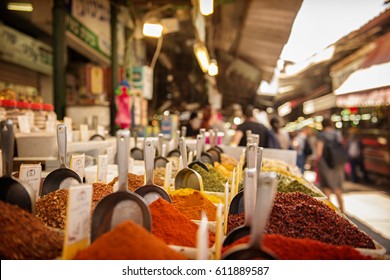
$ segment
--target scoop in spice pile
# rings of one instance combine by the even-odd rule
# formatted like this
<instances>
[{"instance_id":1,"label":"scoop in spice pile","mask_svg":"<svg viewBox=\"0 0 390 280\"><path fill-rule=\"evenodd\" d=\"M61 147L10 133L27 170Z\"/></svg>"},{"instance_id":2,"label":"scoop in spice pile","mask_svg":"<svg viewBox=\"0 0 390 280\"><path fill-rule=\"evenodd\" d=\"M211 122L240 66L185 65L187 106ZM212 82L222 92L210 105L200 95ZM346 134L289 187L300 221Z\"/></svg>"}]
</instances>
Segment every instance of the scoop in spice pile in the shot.
<instances>
[{"instance_id":1,"label":"scoop in spice pile","mask_svg":"<svg viewBox=\"0 0 390 280\"><path fill-rule=\"evenodd\" d=\"M152 218L152 233L165 242L170 245L175 245L191 247L196 247L197 239L197 231L199 226L177 210L174 206L163 199L160 198L149 205ZM210 240L209 245L210 247L214 244L215 234L210 232L209 234Z\"/></svg>"},{"instance_id":2,"label":"scoop in spice pile","mask_svg":"<svg viewBox=\"0 0 390 280\"><path fill-rule=\"evenodd\" d=\"M113 229L103 235L88 247L78 253L75 258L77 260L183 260L188 258L168 247L164 242L153 235L142 227L130 221L126 221L118 225Z\"/></svg>"},{"instance_id":3,"label":"scoop in spice pile","mask_svg":"<svg viewBox=\"0 0 390 280\"><path fill-rule=\"evenodd\" d=\"M212 165L208 164L205 165L209 168L209 172L205 171L203 168L198 165L195 165L191 168L200 174L202 178L205 192L206 191L215 192L224 192L224 183L226 183L227 179L220 174Z\"/></svg>"},{"instance_id":4,"label":"scoop in spice pile","mask_svg":"<svg viewBox=\"0 0 390 280\"><path fill-rule=\"evenodd\" d=\"M264 246L275 254L278 259L285 260L368 260L372 258L363 255L351 246L337 246L306 238L302 239L291 238L275 234L270 234L264 236ZM239 244L244 244L249 242L249 236L246 236L223 248L222 253Z\"/></svg>"},{"instance_id":5,"label":"scoop in spice pile","mask_svg":"<svg viewBox=\"0 0 390 280\"><path fill-rule=\"evenodd\" d=\"M16 206L0 201L0 259L25 259L44 260L55 259L61 255L63 242L63 236L58 232L51 230L31 214L24 210Z\"/></svg>"}]
</instances>

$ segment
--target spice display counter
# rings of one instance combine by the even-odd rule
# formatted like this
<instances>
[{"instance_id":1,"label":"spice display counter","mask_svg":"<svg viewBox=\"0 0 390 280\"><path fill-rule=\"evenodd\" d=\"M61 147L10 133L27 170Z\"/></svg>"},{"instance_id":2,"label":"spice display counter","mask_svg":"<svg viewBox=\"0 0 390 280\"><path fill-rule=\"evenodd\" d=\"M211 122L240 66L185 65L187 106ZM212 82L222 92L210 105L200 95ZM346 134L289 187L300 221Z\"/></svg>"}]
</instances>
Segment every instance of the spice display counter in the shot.
<instances>
[{"instance_id":1,"label":"spice display counter","mask_svg":"<svg viewBox=\"0 0 390 280\"><path fill-rule=\"evenodd\" d=\"M197 233L201 220L202 211L207 212L209 240L208 259L219 259L221 253L218 249L225 235L235 227L243 223L244 212L232 215L226 213L226 223L227 231L217 235L218 230L225 227L224 218L216 218L217 205L229 202L221 216L224 217L232 198L232 173L237 174L237 191L245 187L242 183L243 171L236 173L237 169L242 169L243 149L239 147L224 147L225 152L231 150L234 156L224 152L221 165L209 166L211 172L202 175L206 192L202 193L187 189L175 190L172 179L170 185L166 186L163 177L160 183L172 197L172 205L160 198L149 205L152 221L151 233L133 224L122 224L104 235L104 242L97 240L74 258L78 259L168 259L197 258ZM262 168L262 172L278 172L278 191L266 231L265 245L274 248L279 259L327 259L331 258L354 259L381 258L386 253L384 248L369 236L362 232L338 210L316 186L305 181L296 166L292 163L294 154L275 151L268 152L265 148ZM47 250L40 251L42 255L25 252L44 245L40 243L33 246L19 247L9 241L6 245L1 239L0 254L7 259L44 259L61 258L60 253L67 221L68 190L61 189L38 199L36 216L30 214L27 219L32 231L45 231L42 236L49 235L55 228L56 238ZM97 166L90 166L85 169L86 182L91 184L93 188L91 214L97 203L107 195L117 190L117 182L118 170L116 165L107 165L107 183L96 183ZM128 178L128 190L133 191L144 184L144 161L133 161ZM17 227L14 225L20 215L16 210L12 222L0 213L0 223L13 233ZM134 240L123 240L123 234L130 231L138 233ZM305 249L299 255L288 252L288 247ZM96 144L100 147L113 146L112 142ZM224 193L226 182L228 182L228 194ZM126 250L118 249L119 244L126 247ZM220 185L220 189L216 190L212 184ZM17 241L20 234L16 233L13 238ZM244 238L238 242L248 242ZM3 213L11 212L8 208ZM85 144L81 149L88 148ZM2 202L1 207L7 207ZM206 176L213 176L211 180Z\"/></svg>"}]
</instances>

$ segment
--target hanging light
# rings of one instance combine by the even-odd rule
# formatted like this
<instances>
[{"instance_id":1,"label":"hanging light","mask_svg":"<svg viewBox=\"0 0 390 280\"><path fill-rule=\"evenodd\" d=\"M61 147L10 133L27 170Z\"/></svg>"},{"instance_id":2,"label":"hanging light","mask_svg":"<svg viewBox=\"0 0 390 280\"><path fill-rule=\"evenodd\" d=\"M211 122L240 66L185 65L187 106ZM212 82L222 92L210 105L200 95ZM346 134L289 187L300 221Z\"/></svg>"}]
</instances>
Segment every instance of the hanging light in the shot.
<instances>
[{"instance_id":1,"label":"hanging light","mask_svg":"<svg viewBox=\"0 0 390 280\"><path fill-rule=\"evenodd\" d=\"M218 65L216 59L211 59L208 69L208 73L210 76L214 76L218 75Z\"/></svg>"},{"instance_id":2,"label":"hanging light","mask_svg":"<svg viewBox=\"0 0 390 280\"><path fill-rule=\"evenodd\" d=\"M201 68L204 73L207 73L209 68L210 62L209 55L207 49L204 44L200 43L195 43L194 46L194 52L199 64Z\"/></svg>"},{"instance_id":3,"label":"hanging light","mask_svg":"<svg viewBox=\"0 0 390 280\"><path fill-rule=\"evenodd\" d=\"M206 15L204 16L211 15L214 11L214 1L212 0L199 0L199 9L202 15Z\"/></svg>"},{"instance_id":4,"label":"hanging light","mask_svg":"<svg viewBox=\"0 0 390 280\"><path fill-rule=\"evenodd\" d=\"M146 22L143 26L143 32L144 36L150 37L157 38L161 37L163 29L163 26L159 23L153 23Z\"/></svg>"},{"instance_id":5,"label":"hanging light","mask_svg":"<svg viewBox=\"0 0 390 280\"><path fill-rule=\"evenodd\" d=\"M10 10L14 11L31 12L33 11L33 7L31 3L13 2L9 2L7 5L7 9Z\"/></svg>"}]
</instances>

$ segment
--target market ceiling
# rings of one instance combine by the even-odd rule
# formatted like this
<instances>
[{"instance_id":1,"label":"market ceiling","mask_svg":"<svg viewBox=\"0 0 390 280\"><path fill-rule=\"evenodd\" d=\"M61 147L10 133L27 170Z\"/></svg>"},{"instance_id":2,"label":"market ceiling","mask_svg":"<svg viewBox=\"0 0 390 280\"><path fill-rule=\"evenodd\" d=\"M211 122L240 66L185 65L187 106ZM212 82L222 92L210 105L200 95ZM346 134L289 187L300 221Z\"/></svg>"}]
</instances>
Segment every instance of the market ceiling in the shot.
<instances>
[{"instance_id":1,"label":"market ceiling","mask_svg":"<svg viewBox=\"0 0 390 280\"><path fill-rule=\"evenodd\" d=\"M216 78L217 87L222 96L222 107L226 108L235 103L243 105L250 104L267 104L272 106L272 102L265 100L256 94L259 85L262 80L270 81L279 56L290 34L293 22L301 6L303 0L247 0L214 0L214 13L205 19L206 39L206 46L211 57L217 59L219 67L219 73ZM151 14L160 18L169 18L177 20L179 28L176 32L165 34L160 55L155 70L155 97L153 101L153 108L159 108L167 99L179 109L184 101L188 103L197 102L204 104L207 100L207 89L204 85L205 77L200 69L193 52L193 45L197 37L191 13L195 0L113 0L110 2L128 10L133 19L145 19ZM50 42L38 31L43 29L46 34L51 32L51 17L50 10L42 3L46 1L30 0L35 7L44 8L45 12L39 13L39 30L28 22L32 19L23 15L17 28L45 41ZM146 46L146 56L145 63L149 65L156 49L156 40L145 38ZM166 79L169 74L173 79ZM7 3L3 1L2 8Z\"/></svg>"},{"instance_id":2,"label":"market ceiling","mask_svg":"<svg viewBox=\"0 0 390 280\"><path fill-rule=\"evenodd\" d=\"M219 73L216 78L218 91L222 94L223 108L226 108L235 103L243 105L256 103L263 104L262 100L256 93L259 85L262 80L270 81L283 47L287 41L290 34L293 22L303 0L252 0L248 1L216 0L214 13L206 18L206 43L210 56L217 59L219 67ZM171 4L171 8L163 10L161 17L175 17L179 22L180 30L174 33L164 35L164 40L159 62L165 66L174 77L175 84L180 92L180 99L189 102L203 102L207 100L206 89L199 84L203 77L193 53L192 45L196 39L195 29L191 19L191 11L194 1L186 0L167 1L155 0L148 1L140 0L134 0L129 2L133 8L133 12L144 14ZM149 56L152 56L156 46L155 40L146 40ZM162 71L165 75L167 71ZM160 75L160 80L164 79Z\"/></svg>"}]
</instances>

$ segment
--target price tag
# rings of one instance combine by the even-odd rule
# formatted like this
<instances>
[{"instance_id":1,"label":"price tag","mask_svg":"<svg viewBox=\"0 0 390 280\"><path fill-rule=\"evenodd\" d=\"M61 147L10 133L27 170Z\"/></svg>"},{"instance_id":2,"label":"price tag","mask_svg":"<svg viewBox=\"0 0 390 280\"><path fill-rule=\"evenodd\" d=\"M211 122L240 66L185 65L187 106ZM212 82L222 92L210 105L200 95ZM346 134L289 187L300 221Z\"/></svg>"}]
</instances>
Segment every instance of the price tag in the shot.
<instances>
[{"instance_id":1,"label":"price tag","mask_svg":"<svg viewBox=\"0 0 390 280\"><path fill-rule=\"evenodd\" d=\"M105 135L105 131L104 126L100 125L98 125L97 128L97 134L103 136Z\"/></svg>"},{"instance_id":2,"label":"price tag","mask_svg":"<svg viewBox=\"0 0 390 280\"><path fill-rule=\"evenodd\" d=\"M128 171L129 173L133 173L134 167L134 159L130 157L129 158L128 167Z\"/></svg>"},{"instance_id":3,"label":"price tag","mask_svg":"<svg viewBox=\"0 0 390 280\"><path fill-rule=\"evenodd\" d=\"M107 183L108 163L108 156L106 155L100 155L98 156L97 173L97 182Z\"/></svg>"},{"instance_id":4,"label":"price tag","mask_svg":"<svg viewBox=\"0 0 390 280\"><path fill-rule=\"evenodd\" d=\"M166 165L165 170L164 190L169 191L171 186L172 176L172 162L168 162Z\"/></svg>"},{"instance_id":5,"label":"price tag","mask_svg":"<svg viewBox=\"0 0 390 280\"><path fill-rule=\"evenodd\" d=\"M56 122L51 120L47 120L46 123L46 132L55 132L56 130Z\"/></svg>"},{"instance_id":6,"label":"price tag","mask_svg":"<svg viewBox=\"0 0 390 280\"><path fill-rule=\"evenodd\" d=\"M221 259L222 239L223 234L222 233L222 228L223 224L222 219L222 212L223 206L221 203L217 205L216 216L216 224L215 243L215 258L216 260L220 260Z\"/></svg>"},{"instance_id":7,"label":"price tag","mask_svg":"<svg viewBox=\"0 0 390 280\"><path fill-rule=\"evenodd\" d=\"M114 164L114 147L107 147L106 152L108 159L108 164Z\"/></svg>"},{"instance_id":8,"label":"price tag","mask_svg":"<svg viewBox=\"0 0 390 280\"><path fill-rule=\"evenodd\" d=\"M88 125L84 124L80 124L80 138L82 142L87 142L89 139L89 134Z\"/></svg>"},{"instance_id":9,"label":"price tag","mask_svg":"<svg viewBox=\"0 0 390 280\"><path fill-rule=\"evenodd\" d=\"M31 129L28 117L24 115L20 116L18 116L18 123L20 132L25 133L30 133L31 131Z\"/></svg>"},{"instance_id":10,"label":"price tag","mask_svg":"<svg viewBox=\"0 0 390 280\"><path fill-rule=\"evenodd\" d=\"M81 250L90 245L90 228L91 216L92 194L92 185L79 185L70 187L69 192L65 228L65 232L63 254L63 259L73 259L79 250Z\"/></svg>"},{"instance_id":11,"label":"price tag","mask_svg":"<svg viewBox=\"0 0 390 280\"><path fill-rule=\"evenodd\" d=\"M228 220L229 202L229 184L228 181L225 185L224 200L224 214L223 219L224 217L223 224L224 226L223 231L226 236L227 232L227 224ZM232 199L231 197L230 201Z\"/></svg>"},{"instance_id":12,"label":"price tag","mask_svg":"<svg viewBox=\"0 0 390 280\"><path fill-rule=\"evenodd\" d=\"M67 134L67 142L72 142L73 138L72 127L72 118L68 117L64 117L64 121L63 119L65 126L66 124Z\"/></svg>"},{"instance_id":13,"label":"price tag","mask_svg":"<svg viewBox=\"0 0 390 280\"><path fill-rule=\"evenodd\" d=\"M25 182L30 185L33 190L35 194L36 198L38 198L40 192L41 178L42 167L41 164L22 164L20 165L19 174L19 179L24 182Z\"/></svg>"},{"instance_id":14,"label":"price tag","mask_svg":"<svg viewBox=\"0 0 390 280\"><path fill-rule=\"evenodd\" d=\"M85 154L73 154L71 157L70 165L70 169L71 169L77 173L82 180L83 180L84 176L85 158Z\"/></svg>"},{"instance_id":15,"label":"price tag","mask_svg":"<svg viewBox=\"0 0 390 280\"><path fill-rule=\"evenodd\" d=\"M183 163L183 159L181 155L180 154L179 161L179 171L183 169L184 165Z\"/></svg>"}]
</instances>

